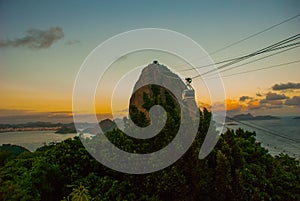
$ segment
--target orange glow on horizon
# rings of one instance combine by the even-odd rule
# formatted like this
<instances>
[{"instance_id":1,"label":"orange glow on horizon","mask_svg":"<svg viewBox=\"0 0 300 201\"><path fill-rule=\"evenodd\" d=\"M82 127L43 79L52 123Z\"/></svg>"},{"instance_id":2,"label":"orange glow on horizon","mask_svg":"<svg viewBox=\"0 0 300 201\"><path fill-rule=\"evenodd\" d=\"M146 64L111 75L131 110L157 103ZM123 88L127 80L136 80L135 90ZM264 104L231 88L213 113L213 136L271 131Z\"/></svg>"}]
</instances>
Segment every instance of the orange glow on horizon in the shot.
<instances>
[{"instance_id":1,"label":"orange glow on horizon","mask_svg":"<svg viewBox=\"0 0 300 201\"><path fill-rule=\"evenodd\" d=\"M260 106L260 101L256 100L255 101L251 101L248 106L248 108L253 109L255 109L260 108L261 104Z\"/></svg>"},{"instance_id":2,"label":"orange glow on horizon","mask_svg":"<svg viewBox=\"0 0 300 201\"><path fill-rule=\"evenodd\" d=\"M72 117L72 96L69 94L59 94L49 93L45 92L45 93L36 94L22 93L4 93L0 100L0 110L19 110L37 112L49 112L56 113L63 112ZM114 113L121 114L126 114L128 111L128 107L129 103L125 100L118 100L117 103L116 108L112 108L111 101L111 99L106 97L103 95L99 99L100 101L95 103L95 105L91 111L86 111L84 103L82 106L82 114L112 114L112 109L114 110ZM262 106L261 102L265 97L259 98L253 98L245 101L241 101L238 99L226 99L226 110L229 111L240 110L241 112L253 109L258 109ZM213 104L203 99L198 99L197 102L200 109L207 108L205 109L211 110ZM277 100L269 100L267 104L274 105L281 105L285 101ZM299 95L298 91L294 92L288 92L290 98ZM220 110L224 110L224 107L217 107L214 109Z\"/></svg>"},{"instance_id":3,"label":"orange glow on horizon","mask_svg":"<svg viewBox=\"0 0 300 201\"><path fill-rule=\"evenodd\" d=\"M241 107L239 101L230 99L226 99L226 108L228 111L240 109Z\"/></svg>"}]
</instances>

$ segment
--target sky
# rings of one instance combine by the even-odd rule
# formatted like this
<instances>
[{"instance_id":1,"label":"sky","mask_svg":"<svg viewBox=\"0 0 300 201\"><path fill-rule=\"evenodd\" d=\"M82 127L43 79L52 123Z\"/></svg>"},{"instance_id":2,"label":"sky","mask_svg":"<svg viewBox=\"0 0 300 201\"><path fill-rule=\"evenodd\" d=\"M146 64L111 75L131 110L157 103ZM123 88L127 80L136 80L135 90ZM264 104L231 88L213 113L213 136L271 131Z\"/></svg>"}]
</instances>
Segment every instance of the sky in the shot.
<instances>
[{"instance_id":1,"label":"sky","mask_svg":"<svg viewBox=\"0 0 300 201\"><path fill-rule=\"evenodd\" d=\"M212 1L187 1L171 0L159 1L155 0L149 1L45 1L30 0L26 1L14 1L0 1L0 123L41 120L46 121L70 121L72 114L72 93L77 74L86 57L101 43L118 34L135 29L148 28L155 28L168 29L185 35L197 42L210 56L214 62L233 58L247 54L296 34L300 32L300 16L275 28L218 53L210 54L216 50L251 35L300 13L300 2L296 0L248 1L244 0ZM242 74L236 74L241 72L295 61L299 59L300 47L284 53L255 62L237 69L222 73L227 105L228 114L246 113L250 112L255 115L267 114L296 116L300 114L300 68L298 63ZM116 62L115 72L111 74L111 78L118 77L124 68L144 66L156 59L176 71L186 68L179 60L169 55L146 51L125 56ZM207 106L218 103L211 103L207 90L200 79L192 82L196 91L198 104ZM110 99L103 92L96 95L104 102L103 106L97 108L98 115L105 117L111 112ZM134 86L128 86L118 109L127 110L128 90ZM182 77L193 76L193 71L183 73Z\"/></svg>"}]
</instances>

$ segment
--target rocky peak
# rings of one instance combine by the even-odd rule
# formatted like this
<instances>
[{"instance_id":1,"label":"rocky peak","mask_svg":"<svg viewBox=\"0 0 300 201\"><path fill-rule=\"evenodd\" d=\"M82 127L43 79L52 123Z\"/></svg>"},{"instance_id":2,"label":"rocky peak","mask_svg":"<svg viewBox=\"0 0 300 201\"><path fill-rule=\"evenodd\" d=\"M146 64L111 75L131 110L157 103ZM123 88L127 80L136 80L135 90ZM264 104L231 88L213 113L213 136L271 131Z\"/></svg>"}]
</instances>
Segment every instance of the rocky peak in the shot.
<instances>
[{"instance_id":1,"label":"rocky peak","mask_svg":"<svg viewBox=\"0 0 300 201\"><path fill-rule=\"evenodd\" d=\"M148 112L144 105L145 101L145 93L151 99L156 98L158 103L166 103L166 99L165 95L166 91L172 96L176 106L175 106L180 112L180 105L182 97L182 93L186 88L186 86L179 76L174 73L169 69L165 66L160 64L156 61L150 64L143 69L139 78L134 87L132 95L130 101L130 106L134 105L138 110L144 112L148 118ZM180 99L180 102L176 101Z\"/></svg>"}]
</instances>

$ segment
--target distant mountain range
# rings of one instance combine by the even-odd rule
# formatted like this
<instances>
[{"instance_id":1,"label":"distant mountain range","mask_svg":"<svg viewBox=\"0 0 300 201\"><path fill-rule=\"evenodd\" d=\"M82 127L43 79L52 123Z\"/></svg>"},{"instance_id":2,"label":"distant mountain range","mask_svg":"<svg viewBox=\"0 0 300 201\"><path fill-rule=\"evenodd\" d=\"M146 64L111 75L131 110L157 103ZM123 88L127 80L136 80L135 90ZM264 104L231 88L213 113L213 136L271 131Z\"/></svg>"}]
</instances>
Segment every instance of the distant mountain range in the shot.
<instances>
[{"instance_id":1,"label":"distant mountain range","mask_svg":"<svg viewBox=\"0 0 300 201\"><path fill-rule=\"evenodd\" d=\"M257 116L253 116L253 115L249 113L247 114L239 114L234 116L230 118L227 118L230 120L231 119L243 121L252 120L269 120L280 119L279 117L275 116L267 115Z\"/></svg>"},{"instance_id":2,"label":"distant mountain range","mask_svg":"<svg viewBox=\"0 0 300 201\"><path fill-rule=\"evenodd\" d=\"M2 132L6 132L27 131L53 131L60 134L75 133L77 132L74 123L69 123L65 124L61 123L39 122L28 122L30 123L18 124L0 124L0 133ZM107 119L100 121L99 124L103 132L107 132L117 128L115 122L109 119ZM86 128L82 130L87 133L96 134L98 130L98 128L95 124L87 123L79 123L75 125L78 127L76 128ZM116 119L115 121L121 121L120 119Z\"/></svg>"}]
</instances>

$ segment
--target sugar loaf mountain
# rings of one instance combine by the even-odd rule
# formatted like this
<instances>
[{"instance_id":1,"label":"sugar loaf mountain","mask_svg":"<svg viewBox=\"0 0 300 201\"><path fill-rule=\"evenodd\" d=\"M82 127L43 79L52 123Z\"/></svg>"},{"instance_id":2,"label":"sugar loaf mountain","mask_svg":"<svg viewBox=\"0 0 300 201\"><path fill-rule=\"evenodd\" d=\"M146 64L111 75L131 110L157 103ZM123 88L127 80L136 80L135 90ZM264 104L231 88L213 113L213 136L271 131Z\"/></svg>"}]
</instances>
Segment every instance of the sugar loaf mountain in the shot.
<instances>
[{"instance_id":1,"label":"sugar loaf mountain","mask_svg":"<svg viewBox=\"0 0 300 201\"><path fill-rule=\"evenodd\" d=\"M133 89L129 104L129 114L131 119L137 126L144 127L148 126L150 123L149 111L153 105L159 105L163 107L166 111L168 116L168 120L169 124L172 121L179 122L181 113L181 106L184 105L191 106L198 109L194 96L195 97L194 89L190 86L191 80L187 79L186 83L183 82L179 76L171 71L170 69L163 65L158 63L158 61L154 61L143 69ZM106 119L99 123L100 126L103 132L110 131L118 127L114 121L121 121L117 119L113 121ZM98 130L96 126L91 128L87 128L83 131L86 133L96 134Z\"/></svg>"},{"instance_id":2,"label":"sugar loaf mountain","mask_svg":"<svg viewBox=\"0 0 300 201\"><path fill-rule=\"evenodd\" d=\"M132 119L139 125L139 118L143 118L143 115L145 115L146 120L149 120L149 110L152 106L157 105L163 106L165 110L173 116L174 120L178 120L176 116L180 115L181 105L185 105L189 104L191 106L197 107L194 96L194 91L190 84L191 80L185 84L178 75L169 70L166 66L159 64L158 61L154 61L143 69L141 74L133 89L132 95L130 99L129 108L129 113ZM138 116L133 115L138 112Z\"/></svg>"}]
</instances>

